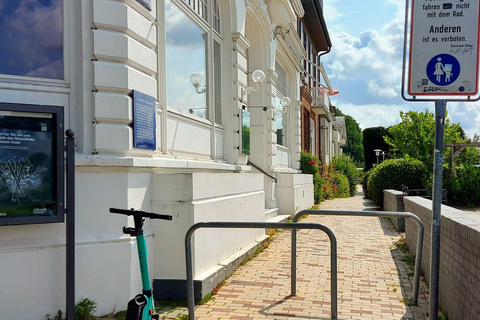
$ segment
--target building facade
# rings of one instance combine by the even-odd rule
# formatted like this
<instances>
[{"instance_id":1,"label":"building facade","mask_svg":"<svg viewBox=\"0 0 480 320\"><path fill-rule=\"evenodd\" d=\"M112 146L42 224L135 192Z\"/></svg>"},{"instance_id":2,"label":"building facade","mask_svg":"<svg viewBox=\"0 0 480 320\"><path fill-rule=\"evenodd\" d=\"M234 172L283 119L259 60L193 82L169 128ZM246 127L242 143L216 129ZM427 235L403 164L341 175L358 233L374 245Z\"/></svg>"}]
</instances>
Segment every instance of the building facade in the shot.
<instances>
[{"instance_id":1,"label":"building facade","mask_svg":"<svg viewBox=\"0 0 480 320\"><path fill-rule=\"evenodd\" d=\"M207 0L45 0L37 2L19 1L5 3L0 13L2 40L0 70L0 103L18 105L62 107L66 127L76 132L76 297L93 299L98 305L99 314L121 309L141 288L135 241L122 233L122 227L132 223L128 218L109 214L109 207L132 208L172 215L173 221L146 221L145 228L154 292L158 299L182 296L185 274L184 239L186 231L193 223L205 221L271 221L313 206L313 177L299 173L299 160L304 128L302 77L306 53L297 20L306 14L305 2L298 0L231 0L227 1ZM65 307L65 223L44 224L0 226L0 259L3 271L0 275L0 319L40 319ZM264 233L258 230L199 230L193 240L194 277L201 285L201 295L205 294L226 276L226 270L235 257L264 239ZM135 94L153 102L154 115L147 121L136 122L140 116ZM144 133L150 142L145 145L137 142ZM9 156L7 149L0 150L0 160ZM320 132L322 126L316 122L315 131ZM315 143L321 149L321 135Z\"/></svg>"},{"instance_id":2,"label":"building facade","mask_svg":"<svg viewBox=\"0 0 480 320\"><path fill-rule=\"evenodd\" d=\"M313 0L302 0L302 4L305 12L304 16L298 19L298 33L306 54L303 60L301 78L302 128L302 149L318 157L322 163L329 163L332 158L341 154L341 149L335 147L335 141L337 133L336 128L334 124L336 111L330 100L330 96L337 94L339 92L334 90L331 84L320 60L322 56L330 52L332 45L324 18L323 13L323 1Z\"/></svg>"}]
</instances>

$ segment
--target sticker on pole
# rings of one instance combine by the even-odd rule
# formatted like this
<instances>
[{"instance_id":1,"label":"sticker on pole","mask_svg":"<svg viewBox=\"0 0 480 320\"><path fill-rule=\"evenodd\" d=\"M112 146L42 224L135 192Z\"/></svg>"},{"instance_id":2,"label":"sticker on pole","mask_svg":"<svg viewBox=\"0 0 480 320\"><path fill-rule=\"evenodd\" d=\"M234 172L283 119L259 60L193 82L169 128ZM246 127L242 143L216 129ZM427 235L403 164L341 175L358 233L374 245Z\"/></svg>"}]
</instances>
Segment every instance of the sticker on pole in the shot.
<instances>
[{"instance_id":1,"label":"sticker on pole","mask_svg":"<svg viewBox=\"0 0 480 320\"><path fill-rule=\"evenodd\" d=\"M444 95L451 96L469 96L476 95L478 91L479 33L480 28L479 19L480 12L479 1L459 0L446 0L428 1L412 0L412 7L410 23L410 52L408 70L408 93L413 96L429 95L440 96Z\"/></svg>"}]
</instances>

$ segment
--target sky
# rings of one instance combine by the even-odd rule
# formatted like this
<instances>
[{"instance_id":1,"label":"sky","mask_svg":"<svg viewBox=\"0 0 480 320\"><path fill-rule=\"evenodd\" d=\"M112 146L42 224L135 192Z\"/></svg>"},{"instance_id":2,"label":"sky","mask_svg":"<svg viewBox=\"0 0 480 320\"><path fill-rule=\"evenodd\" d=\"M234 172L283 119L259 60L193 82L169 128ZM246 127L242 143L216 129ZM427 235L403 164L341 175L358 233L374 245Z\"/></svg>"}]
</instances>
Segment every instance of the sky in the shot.
<instances>
[{"instance_id":1,"label":"sky","mask_svg":"<svg viewBox=\"0 0 480 320\"><path fill-rule=\"evenodd\" d=\"M340 91L338 95L330 97L333 105L337 106L345 114L352 116L359 124L362 129L378 126L388 127L400 122L400 111L423 111L427 109L434 113L434 102L406 102L401 95L401 90L403 55L405 0L323 0L324 15L332 45L331 52L321 57L321 61L334 88ZM460 123L469 138L473 138L474 133L480 134L480 102L447 102L448 118L455 123Z\"/></svg>"}]
</instances>

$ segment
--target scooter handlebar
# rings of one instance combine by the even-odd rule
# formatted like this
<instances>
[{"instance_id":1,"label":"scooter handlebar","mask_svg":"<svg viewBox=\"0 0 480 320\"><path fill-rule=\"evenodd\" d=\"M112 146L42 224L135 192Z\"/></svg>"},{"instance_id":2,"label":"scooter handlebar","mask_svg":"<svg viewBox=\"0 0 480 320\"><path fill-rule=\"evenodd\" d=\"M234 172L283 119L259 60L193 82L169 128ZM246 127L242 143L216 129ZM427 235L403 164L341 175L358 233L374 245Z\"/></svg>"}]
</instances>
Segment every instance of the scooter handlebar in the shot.
<instances>
[{"instance_id":1,"label":"scooter handlebar","mask_svg":"<svg viewBox=\"0 0 480 320\"><path fill-rule=\"evenodd\" d=\"M124 215L137 217L154 219L171 220L172 220L172 216L143 211L139 210L131 209L130 210L124 209L111 208L109 209L110 213L122 214Z\"/></svg>"}]
</instances>

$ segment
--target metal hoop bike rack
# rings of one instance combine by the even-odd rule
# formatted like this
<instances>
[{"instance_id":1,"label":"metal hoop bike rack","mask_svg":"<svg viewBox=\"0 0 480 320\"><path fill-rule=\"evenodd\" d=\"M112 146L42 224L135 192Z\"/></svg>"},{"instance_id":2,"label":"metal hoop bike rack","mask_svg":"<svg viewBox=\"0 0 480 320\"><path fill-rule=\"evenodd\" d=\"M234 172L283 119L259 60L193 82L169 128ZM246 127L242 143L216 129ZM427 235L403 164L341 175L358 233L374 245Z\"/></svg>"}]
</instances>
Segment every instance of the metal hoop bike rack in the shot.
<instances>
[{"instance_id":1,"label":"metal hoop bike rack","mask_svg":"<svg viewBox=\"0 0 480 320\"><path fill-rule=\"evenodd\" d=\"M194 288L192 266L192 258L191 237L196 230L202 228L220 228L245 229L249 228L264 229L268 228L272 229L276 228L283 229L292 229L292 232L297 229L316 229L324 231L329 236L331 247L331 319L337 319L337 244L335 235L329 228L321 224L315 223L279 223L257 222L202 222L192 225L186 233L185 240L186 270L187 274L187 295L189 320L195 320L195 313Z\"/></svg>"},{"instance_id":2,"label":"metal hoop bike rack","mask_svg":"<svg viewBox=\"0 0 480 320\"><path fill-rule=\"evenodd\" d=\"M416 251L417 255L415 261L415 267L413 291L412 305L417 305L418 301L420 274L423 244L424 230L423 223L419 217L412 213L408 212L373 211L352 211L330 210L303 210L296 214L293 220L294 223L298 223L299 217L306 215L319 215L342 216L356 216L387 217L401 217L412 218L417 222L418 226L417 248ZM292 272L291 279L291 294L296 296L296 240L297 238L296 229L292 230L291 268Z\"/></svg>"}]
</instances>

